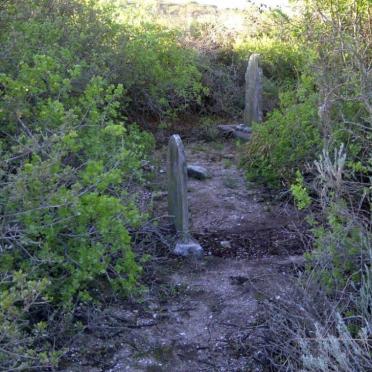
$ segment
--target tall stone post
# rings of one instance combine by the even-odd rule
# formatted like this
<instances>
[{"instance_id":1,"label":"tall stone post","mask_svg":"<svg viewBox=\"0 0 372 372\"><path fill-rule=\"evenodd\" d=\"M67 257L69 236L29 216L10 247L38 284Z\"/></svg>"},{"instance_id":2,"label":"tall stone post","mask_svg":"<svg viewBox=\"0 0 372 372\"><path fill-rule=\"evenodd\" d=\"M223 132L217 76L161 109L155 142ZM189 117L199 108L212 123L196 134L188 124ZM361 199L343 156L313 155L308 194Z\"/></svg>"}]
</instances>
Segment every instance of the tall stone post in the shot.
<instances>
[{"instance_id":1,"label":"tall stone post","mask_svg":"<svg viewBox=\"0 0 372 372\"><path fill-rule=\"evenodd\" d=\"M171 218L176 228L178 239L174 251L175 254L186 256L191 254L194 255L199 255L203 253L203 249L197 242L192 239L189 229L189 215L187 195L187 162L183 144L180 136L176 134L171 136L168 147L168 207Z\"/></svg>"},{"instance_id":2,"label":"tall stone post","mask_svg":"<svg viewBox=\"0 0 372 372\"><path fill-rule=\"evenodd\" d=\"M262 109L262 77L263 75L262 70L259 66L259 61L260 57L259 54L252 54L249 59L249 60L245 76L245 81L246 85L245 92L245 102L244 119L244 123L249 126L254 122L261 122L263 118Z\"/></svg>"}]
</instances>

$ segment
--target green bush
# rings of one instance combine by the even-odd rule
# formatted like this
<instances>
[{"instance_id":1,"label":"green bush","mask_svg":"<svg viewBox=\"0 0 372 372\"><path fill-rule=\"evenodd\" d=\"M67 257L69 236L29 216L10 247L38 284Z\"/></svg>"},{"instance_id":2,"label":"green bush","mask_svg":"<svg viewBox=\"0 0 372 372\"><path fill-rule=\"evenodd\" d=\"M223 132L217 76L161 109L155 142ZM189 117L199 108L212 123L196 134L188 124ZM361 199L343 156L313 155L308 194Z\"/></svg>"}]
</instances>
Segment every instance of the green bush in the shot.
<instances>
[{"instance_id":1,"label":"green bush","mask_svg":"<svg viewBox=\"0 0 372 372\"><path fill-rule=\"evenodd\" d=\"M72 327L74 306L79 303L87 303L98 300L101 294L98 288L104 287L125 295L133 293L138 289L138 280L141 269L132 250L129 229L135 228L144 218L136 207L135 196L129 192L128 186L142 181L141 162L153 147L153 138L127 122L121 103L127 92L121 84L113 85L109 61L117 55L114 42L118 27L108 16L108 10L100 10L90 2L39 1L9 2L1 5L0 12L2 23L0 37L3 48L0 54L0 180L0 239L1 243L0 278L0 369L39 369L56 365L63 345L56 335ZM57 319L64 320L56 327Z\"/></svg>"},{"instance_id":2,"label":"green bush","mask_svg":"<svg viewBox=\"0 0 372 372\"><path fill-rule=\"evenodd\" d=\"M308 192L307 188L304 185L304 180L302 175L301 172L297 171L296 174L296 182L292 184L290 188L292 195L294 198L297 208L301 210L306 208L310 206L311 204L311 199Z\"/></svg>"},{"instance_id":3,"label":"green bush","mask_svg":"<svg viewBox=\"0 0 372 372\"><path fill-rule=\"evenodd\" d=\"M0 51L0 65L2 71L12 73L16 60L31 64L34 54L47 55L57 60L68 70L79 63L84 71L74 83L74 93L79 94L92 77L101 76L110 83L126 85L126 94L120 98L121 105L126 107L126 114L143 120L153 117L158 119L184 112L190 105L199 103L206 91L201 82L201 73L198 67L196 52L181 46L178 32L153 23L132 19L137 15L131 13L130 9L120 10L128 13L120 19L117 9L111 6L103 5L96 1L88 1L74 0L67 3L62 0L51 1L43 0L17 0L1 8L2 31L0 38L4 50Z\"/></svg>"},{"instance_id":4,"label":"green bush","mask_svg":"<svg viewBox=\"0 0 372 372\"><path fill-rule=\"evenodd\" d=\"M254 124L252 138L243 148L243 159L242 163L248 179L269 184L277 187L282 181L288 184L293 180L296 170L302 167L309 161L315 158L317 152L321 145L321 138L320 131L317 125L317 96L311 88L311 80L304 77L301 85L295 92L290 91L281 94L281 107L272 112L264 123Z\"/></svg>"},{"instance_id":5,"label":"green bush","mask_svg":"<svg viewBox=\"0 0 372 372\"><path fill-rule=\"evenodd\" d=\"M28 315L33 311L41 307L46 305L48 301L45 295L45 289L49 284L46 279L33 281L27 279L27 275L21 271L13 273L12 277L7 279L8 289L3 288L0 297L0 365L2 370L24 370L48 368L56 367L62 352L56 350L51 342L46 341L48 338L48 323L44 321L37 321L33 323Z\"/></svg>"},{"instance_id":6,"label":"green bush","mask_svg":"<svg viewBox=\"0 0 372 372\"><path fill-rule=\"evenodd\" d=\"M0 14L2 31L0 35L1 43L3 47L0 56L1 71L7 73L13 73L18 62L31 63L35 54L46 55L55 59L67 70L78 64L84 66L84 72L75 83L75 90L82 89L91 78L96 75L102 76L108 80L112 77L112 65L115 61L119 46L125 42L124 34L120 32L111 8L99 6L97 1L87 1L73 0L68 2L61 0L50 1L46 0L15 0L10 2L6 2L0 10Z\"/></svg>"},{"instance_id":7,"label":"green bush","mask_svg":"<svg viewBox=\"0 0 372 372\"><path fill-rule=\"evenodd\" d=\"M195 52L182 47L178 40L179 34L175 31L167 30L163 27L152 24L142 24L138 26L127 27L126 31L128 42L123 50L128 66L128 71L122 70L133 108L138 112L147 112L157 115L159 119L184 112L192 104L200 103L202 96L207 92L201 82L201 73L198 68Z\"/></svg>"},{"instance_id":8,"label":"green bush","mask_svg":"<svg viewBox=\"0 0 372 372\"><path fill-rule=\"evenodd\" d=\"M81 71L78 65L65 74L64 67L50 57L36 54L32 64L19 63L17 77L1 74L2 98L0 105L0 122L3 129L1 164L2 187L0 191L2 252L1 257L1 285L0 315L3 319L1 343L2 351L0 358L5 363L15 363L17 368L26 363L51 363L51 359L55 360L57 354L50 354L51 346L40 341L37 353L32 347L38 338L34 335L41 323L34 320L35 308L42 307L43 302L36 301L29 303L29 292L37 297L38 292L45 300L45 304L64 308L64 312L69 312L76 303L90 301L100 295L96 290L98 283L106 282L115 291L126 294L135 292L141 270L132 251L128 228L137 226L143 218L136 207L133 196L128 193L126 184L141 180L141 162L152 147L152 137L124 123L118 112L119 104L118 100L123 93L123 87L109 85L101 78L93 78L79 96L72 95L73 83ZM20 274L25 291L17 293L12 292ZM6 347L14 343L18 345L19 358L8 357L13 351ZM9 341L9 337L22 338L25 342ZM43 333L48 333L47 322ZM13 325L9 325L9 319L13 319Z\"/></svg>"},{"instance_id":9,"label":"green bush","mask_svg":"<svg viewBox=\"0 0 372 372\"><path fill-rule=\"evenodd\" d=\"M357 220L349 212L344 201L341 200L336 203L331 204L325 213L327 213L327 220L325 224L314 226L312 230L315 239L314 250L307 255L309 268L316 268L313 276L318 278L323 286L331 293L337 290L341 290L346 287L354 286L354 288L359 288L364 270L363 263L368 264L368 251L371 237L363 225L359 225Z\"/></svg>"},{"instance_id":10,"label":"green bush","mask_svg":"<svg viewBox=\"0 0 372 372\"><path fill-rule=\"evenodd\" d=\"M125 126L118 115L118 99L123 93L123 88L108 85L100 78L93 78L80 96L71 98L72 80L78 75L78 67L69 72L69 77L62 74L63 67L50 57L38 55L34 57L33 65L20 64L17 79L4 74L0 76L3 92L0 121L7 135L4 148L2 170L6 181L1 193L3 213L8 217L3 227L5 236L15 225L19 230L19 234L1 261L8 263L3 271L22 270L29 273L34 279L46 277L51 283L47 291L52 300L69 305L77 297L89 300L89 284L101 275L118 287L129 290L135 286L139 271L130 248L130 239L126 226L135 225L139 222L140 216L132 200L124 191L126 182L134 177L140 178L140 162L151 144L151 138L135 129Z\"/></svg>"},{"instance_id":11,"label":"green bush","mask_svg":"<svg viewBox=\"0 0 372 372\"><path fill-rule=\"evenodd\" d=\"M268 112L278 105L278 97L280 90L287 89L294 86L306 58L303 50L298 42L294 38L290 40L283 40L275 36L260 35L255 37L230 34L219 23L193 23L191 29L191 44L200 52L200 69L203 74L203 82L208 88L208 93L203 101L202 112L236 119L240 119L244 108L244 96L245 82L244 77L249 57L253 53L259 53L261 57L261 65L264 75L263 89L264 93L264 111ZM185 42L190 42L188 38Z\"/></svg>"},{"instance_id":12,"label":"green bush","mask_svg":"<svg viewBox=\"0 0 372 372\"><path fill-rule=\"evenodd\" d=\"M258 53L261 57L261 64L264 74L267 78L272 79L281 85L292 83L297 80L299 71L301 71L305 60L305 54L300 44L294 40L288 41L283 41L276 38L265 36L258 38L246 38L238 40L234 45L234 49L241 60L246 61L252 53Z\"/></svg>"}]
</instances>

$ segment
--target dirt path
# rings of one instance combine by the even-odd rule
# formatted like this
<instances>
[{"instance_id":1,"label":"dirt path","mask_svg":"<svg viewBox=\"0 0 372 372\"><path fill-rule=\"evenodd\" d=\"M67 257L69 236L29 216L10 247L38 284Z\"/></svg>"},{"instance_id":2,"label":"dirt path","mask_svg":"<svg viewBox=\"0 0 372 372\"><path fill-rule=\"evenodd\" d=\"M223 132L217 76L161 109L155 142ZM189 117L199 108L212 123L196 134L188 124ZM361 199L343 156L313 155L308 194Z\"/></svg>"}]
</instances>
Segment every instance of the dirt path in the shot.
<instances>
[{"instance_id":1,"label":"dirt path","mask_svg":"<svg viewBox=\"0 0 372 372\"><path fill-rule=\"evenodd\" d=\"M233 142L210 144L194 144L185 146L189 164L203 165L212 177L204 181L189 179L189 197L192 220L192 231L206 250L206 257L200 261L183 260L162 279L177 295L152 305L153 326L141 328L133 339L140 335L141 340L136 347L141 353L134 353L133 347L127 345L116 354L112 361L113 365L110 371L248 371L257 368L256 355L245 355L239 352L239 336L249 337L257 322L258 308L263 296L285 296L290 294L289 270L302 259L298 256L290 256L299 251L298 239L295 233L298 217L295 211L288 206L270 204L264 201L263 190L245 182L242 172L236 168L236 153ZM166 212L166 203L159 203L160 210ZM282 257L269 257L274 254Z\"/></svg>"},{"instance_id":2,"label":"dirt path","mask_svg":"<svg viewBox=\"0 0 372 372\"><path fill-rule=\"evenodd\" d=\"M178 270L168 277L170 286L177 289L177 295L159 303L152 303L146 323L142 317L137 318L137 324L148 325L130 332L132 345L124 344L111 361L112 366L108 371L177 371L181 372L198 371L248 371L259 370L256 359L260 356L241 351L241 343L249 337L255 337L260 303L269 293L274 299L289 295L291 290L288 270L298 262L298 256L280 260L239 260L212 256L200 261L186 261Z\"/></svg>"},{"instance_id":3,"label":"dirt path","mask_svg":"<svg viewBox=\"0 0 372 372\"><path fill-rule=\"evenodd\" d=\"M263 188L251 183L246 182L243 171L237 168L237 152L234 140L214 143L199 143L185 144L186 155L189 164L196 164L205 167L211 177L202 181L190 178L188 182L188 196L191 219L191 229L193 234L202 244L207 254L224 257L256 258L277 255L285 256L303 252L298 240L298 230L301 229L302 221L301 217L293 206L273 202L273 198L268 198ZM166 197L161 202L157 202L156 209L159 216L167 214L167 208ZM162 164L166 163L165 151L163 151ZM161 183L165 184L164 178ZM163 190L167 188L163 186Z\"/></svg>"},{"instance_id":4,"label":"dirt path","mask_svg":"<svg viewBox=\"0 0 372 372\"><path fill-rule=\"evenodd\" d=\"M290 255L299 252L297 232L301 224L301 219L296 210L291 205L275 204L272 199L265 198L265 190L252 183L245 182L243 171L237 168L237 152L233 141L213 145L205 146L204 151L200 152L200 145L196 144L186 147L188 162L202 165L209 171L211 178L202 182L197 180L189 179L189 198L193 233L199 237L212 254L227 257L261 257L273 255ZM221 247L221 240L230 243L231 248L226 249L226 244Z\"/></svg>"},{"instance_id":5,"label":"dirt path","mask_svg":"<svg viewBox=\"0 0 372 372\"><path fill-rule=\"evenodd\" d=\"M296 232L301 222L292 207L265 202L264 190L245 183L243 175L235 165L235 152L233 142L222 143L185 145L189 163L205 166L211 175L210 180L189 180L189 195L193 234L202 244L206 252L202 259L182 259L174 257L158 257L159 261L151 275L149 291L141 304L136 303L119 307L115 304L108 306L100 319L95 318L92 328L92 337L85 346L91 353L91 359L70 370L89 371L236 371L263 371L259 350L251 351L245 347L247 340L257 338L260 325L260 308L267 297L272 300L291 295L291 277L296 265L302 263L301 248ZM156 210L159 215L166 213L166 197L156 203Z\"/></svg>"}]
</instances>

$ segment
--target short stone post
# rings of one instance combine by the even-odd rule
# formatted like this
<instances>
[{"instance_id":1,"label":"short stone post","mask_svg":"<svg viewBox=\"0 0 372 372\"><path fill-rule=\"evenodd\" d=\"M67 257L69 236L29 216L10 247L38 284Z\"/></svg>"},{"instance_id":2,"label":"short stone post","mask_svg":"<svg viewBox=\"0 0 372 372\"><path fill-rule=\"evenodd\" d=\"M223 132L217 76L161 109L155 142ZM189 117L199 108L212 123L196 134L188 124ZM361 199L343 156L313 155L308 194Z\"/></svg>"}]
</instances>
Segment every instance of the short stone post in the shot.
<instances>
[{"instance_id":1,"label":"short stone post","mask_svg":"<svg viewBox=\"0 0 372 372\"><path fill-rule=\"evenodd\" d=\"M187 195L187 166L186 157L183 144L180 136L176 134L171 136L169 141L168 150L168 203L169 213L176 228L178 239L173 253L184 256L193 255L199 255L203 253L203 249L196 241L192 239L189 229L189 215Z\"/></svg>"},{"instance_id":2,"label":"short stone post","mask_svg":"<svg viewBox=\"0 0 372 372\"><path fill-rule=\"evenodd\" d=\"M249 59L249 60L245 76L246 89L245 90L245 102L244 119L244 123L249 126L254 122L261 122L263 118L262 109L262 77L263 75L262 70L259 66L259 61L260 57L259 54L252 54Z\"/></svg>"}]
</instances>

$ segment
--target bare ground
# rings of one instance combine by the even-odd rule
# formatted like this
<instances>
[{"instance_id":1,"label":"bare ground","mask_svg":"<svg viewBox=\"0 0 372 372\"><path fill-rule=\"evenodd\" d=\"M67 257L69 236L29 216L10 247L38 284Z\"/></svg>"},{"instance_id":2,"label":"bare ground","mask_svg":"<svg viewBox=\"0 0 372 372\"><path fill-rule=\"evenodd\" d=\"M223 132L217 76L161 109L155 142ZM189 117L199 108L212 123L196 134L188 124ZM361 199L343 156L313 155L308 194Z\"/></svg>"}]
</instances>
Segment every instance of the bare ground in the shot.
<instances>
[{"instance_id":1,"label":"bare ground","mask_svg":"<svg viewBox=\"0 0 372 372\"><path fill-rule=\"evenodd\" d=\"M192 220L192 232L206 250L203 259L182 259L168 255L157 255L151 269L146 273L148 289L141 302L108 304L103 312L92 316L88 327L89 333L76 342L76 348L83 348L87 350L85 359L77 361L75 366L65 367L68 371L266 371L265 360L258 347L251 350L247 346L260 337L260 311L266 298L274 301L291 295L293 274L303 263L302 254L303 248L298 232L302 227L301 219L291 206L267 201L265 190L252 184L247 185L241 172L236 167L236 152L232 141L221 144L198 144L186 145L188 161L206 167L212 178L202 181L189 179L189 197ZM166 214L166 199L164 195L155 201L155 209L158 216ZM159 189L164 191L164 178L159 177ZM164 165L164 151L159 164ZM75 359L73 350L69 359Z\"/></svg>"},{"instance_id":2,"label":"bare ground","mask_svg":"<svg viewBox=\"0 0 372 372\"><path fill-rule=\"evenodd\" d=\"M214 143L193 143L185 145L188 163L200 165L206 168L211 177L202 181L194 179L189 179L188 186L188 196L191 219L191 229L193 234L202 244L208 254L226 257L252 258L282 255L291 255L303 252L299 231L303 229L303 218L294 207L285 203L274 202L275 197L272 193L268 196L265 189L245 180L243 172L236 166L238 159L234 141L227 141ZM158 216L167 214L166 196L155 205ZM165 151L162 151L161 163L166 164ZM164 178L160 184L166 184ZM226 243L231 247L226 250Z\"/></svg>"}]
</instances>

